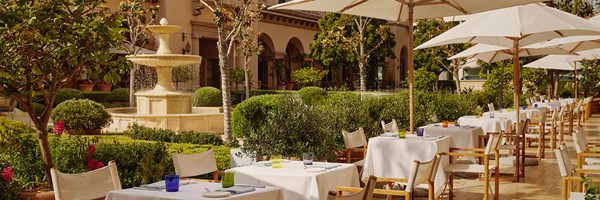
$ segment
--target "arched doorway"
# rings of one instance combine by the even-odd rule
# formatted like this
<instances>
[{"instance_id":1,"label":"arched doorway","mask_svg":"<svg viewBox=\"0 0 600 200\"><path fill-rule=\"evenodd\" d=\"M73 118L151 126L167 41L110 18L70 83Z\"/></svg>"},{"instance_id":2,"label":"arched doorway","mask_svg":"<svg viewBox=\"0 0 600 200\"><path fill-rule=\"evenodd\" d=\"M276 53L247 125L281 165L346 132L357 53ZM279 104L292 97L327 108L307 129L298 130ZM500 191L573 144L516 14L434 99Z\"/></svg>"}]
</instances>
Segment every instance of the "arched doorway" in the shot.
<instances>
[{"instance_id":1,"label":"arched doorway","mask_svg":"<svg viewBox=\"0 0 600 200\"><path fill-rule=\"evenodd\" d=\"M258 56L258 80L260 85L259 88L262 89L269 89L269 87L277 87L273 83L275 81L269 81L269 72L272 67L273 63L272 61L274 57L274 47L273 42L269 35L262 33L259 37L259 42L265 50Z\"/></svg>"},{"instance_id":2,"label":"arched doorway","mask_svg":"<svg viewBox=\"0 0 600 200\"><path fill-rule=\"evenodd\" d=\"M407 80L408 76L407 74L408 68L408 62L407 47L405 46L403 46L400 53L400 80Z\"/></svg>"},{"instance_id":3,"label":"arched doorway","mask_svg":"<svg viewBox=\"0 0 600 200\"><path fill-rule=\"evenodd\" d=\"M288 41L286 48L286 54L284 60L284 65L285 67L282 81L293 81L292 76L292 72L301 68L303 63L305 59L305 54L303 50L303 46L301 42L298 38L294 37Z\"/></svg>"}]
</instances>

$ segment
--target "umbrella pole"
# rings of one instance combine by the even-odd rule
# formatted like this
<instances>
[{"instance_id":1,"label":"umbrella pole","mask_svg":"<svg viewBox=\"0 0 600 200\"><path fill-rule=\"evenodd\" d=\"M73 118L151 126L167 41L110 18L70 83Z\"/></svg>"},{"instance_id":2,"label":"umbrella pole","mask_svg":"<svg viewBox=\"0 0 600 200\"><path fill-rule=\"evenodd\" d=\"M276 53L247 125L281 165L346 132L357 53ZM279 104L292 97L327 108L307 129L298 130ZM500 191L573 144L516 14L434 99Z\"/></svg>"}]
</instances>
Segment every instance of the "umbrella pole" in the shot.
<instances>
[{"instance_id":1,"label":"umbrella pole","mask_svg":"<svg viewBox=\"0 0 600 200\"><path fill-rule=\"evenodd\" d=\"M409 100L410 120L410 133L414 133L414 115L415 111L414 108L414 49L413 26L413 13L414 5L411 0L411 2L408 6L408 37L409 35L408 44L408 59L409 67L408 65L409 83Z\"/></svg>"},{"instance_id":2,"label":"umbrella pole","mask_svg":"<svg viewBox=\"0 0 600 200\"><path fill-rule=\"evenodd\" d=\"M579 98L578 97L578 91L577 76L577 63L578 62L574 61L574 85L575 99Z\"/></svg>"},{"instance_id":3,"label":"umbrella pole","mask_svg":"<svg viewBox=\"0 0 600 200\"><path fill-rule=\"evenodd\" d=\"M518 56L519 48L519 41L516 39L514 39L513 48L513 70L514 76L513 74L514 96L514 102L516 117L516 131L515 133L520 136L525 136L520 127L520 108L519 110L520 94L520 73L519 54ZM516 165L520 167L520 166L524 164L524 146L525 142L521 141L522 145L521 154L522 159L520 165L519 164L518 158L516 158ZM520 175L520 173L525 173L520 171L522 169L517 169L515 174L518 178ZM523 140L526 138L522 137ZM520 144L515 144L518 145Z\"/></svg>"},{"instance_id":4,"label":"umbrella pole","mask_svg":"<svg viewBox=\"0 0 600 200\"><path fill-rule=\"evenodd\" d=\"M499 108L502 109L503 107L503 94L504 76L504 71L506 63L506 60L503 60L502 63L500 78L499 89L500 89L499 100Z\"/></svg>"}]
</instances>

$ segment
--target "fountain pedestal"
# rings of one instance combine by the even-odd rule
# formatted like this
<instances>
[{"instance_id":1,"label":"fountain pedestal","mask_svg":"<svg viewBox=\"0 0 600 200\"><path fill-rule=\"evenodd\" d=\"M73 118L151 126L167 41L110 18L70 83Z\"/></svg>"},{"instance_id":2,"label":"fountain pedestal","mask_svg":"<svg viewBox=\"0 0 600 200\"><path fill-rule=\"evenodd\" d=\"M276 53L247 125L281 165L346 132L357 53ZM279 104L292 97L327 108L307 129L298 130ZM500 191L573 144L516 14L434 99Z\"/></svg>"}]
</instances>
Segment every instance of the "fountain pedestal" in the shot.
<instances>
[{"instance_id":1,"label":"fountain pedestal","mask_svg":"<svg viewBox=\"0 0 600 200\"><path fill-rule=\"evenodd\" d=\"M192 94L183 93L179 93L164 91L159 92L153 91L149 91L147 92L140 92L136 93L137 105L137 113L146 115L151 113L151 115L156 114L160 115L163 114L187 114L192 113Z\"/></svg>"}]
</instances>

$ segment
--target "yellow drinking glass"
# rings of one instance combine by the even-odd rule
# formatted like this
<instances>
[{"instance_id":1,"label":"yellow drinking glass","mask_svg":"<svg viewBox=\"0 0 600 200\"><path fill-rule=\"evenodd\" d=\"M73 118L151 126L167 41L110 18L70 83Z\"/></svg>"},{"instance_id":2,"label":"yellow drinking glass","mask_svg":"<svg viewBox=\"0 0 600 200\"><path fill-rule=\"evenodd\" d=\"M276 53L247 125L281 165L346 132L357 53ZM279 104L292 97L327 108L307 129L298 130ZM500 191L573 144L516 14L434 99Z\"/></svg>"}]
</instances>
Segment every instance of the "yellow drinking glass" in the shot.
<instances>
[{"instance_id":1,"label":"yellow drinking glass","mask_svg":"<svg viewBox=\"0 0 600 200\"><path fill-rule=\"evenodd\" d=\"M275 155L271 156L271 162L272 168L282 168L282 155Z\"/></svg>"},{"instance_id":2,"label":"yellow drinking glass","mask_svg":"<svg viewBox=\"0 0 600 200\"><path fill-rule=\"evenodd\" d=\"M398 137L401 138L406 138L406 130L399 130L398 133Z\"/></svg>"}]
</instances>

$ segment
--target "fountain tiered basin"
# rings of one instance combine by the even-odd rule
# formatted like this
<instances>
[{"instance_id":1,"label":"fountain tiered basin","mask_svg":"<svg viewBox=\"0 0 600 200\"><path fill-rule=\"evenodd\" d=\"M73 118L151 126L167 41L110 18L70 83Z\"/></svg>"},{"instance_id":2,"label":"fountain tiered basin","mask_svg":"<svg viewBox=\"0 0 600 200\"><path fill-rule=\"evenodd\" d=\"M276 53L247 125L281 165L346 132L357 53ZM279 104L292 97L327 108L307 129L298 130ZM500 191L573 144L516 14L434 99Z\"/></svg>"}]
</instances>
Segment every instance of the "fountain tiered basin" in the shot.
<instances>
[{"instance_id":1,"label":"fountain tiered basin","mask_svg":"<svg viewBox=\"0 0 600 200\"><path fill-rule=\"evenodd\" d=\"M109 131L125 131L134 123L150 127L182 131L195 130L193 131L220 133L223 132L223 115L220 108L192 107L192 94L179 92L174 89L172 81L172 69L176 67L192 64L199 64L201 61L201 57L196 55L190 55L172 54L169 48L169 41L170 35L179 31L181 27L171 25L163 18L160 25L146 27L158 36L160 45L157 54L132 55L127 57L132 63L153 67L157 70L157 84L152 90L144 91L135 93L136 99L137 107L123 108L112 108L107 110L112 114L113 122L109 127Z\"/></svg>"}]
</instances>

